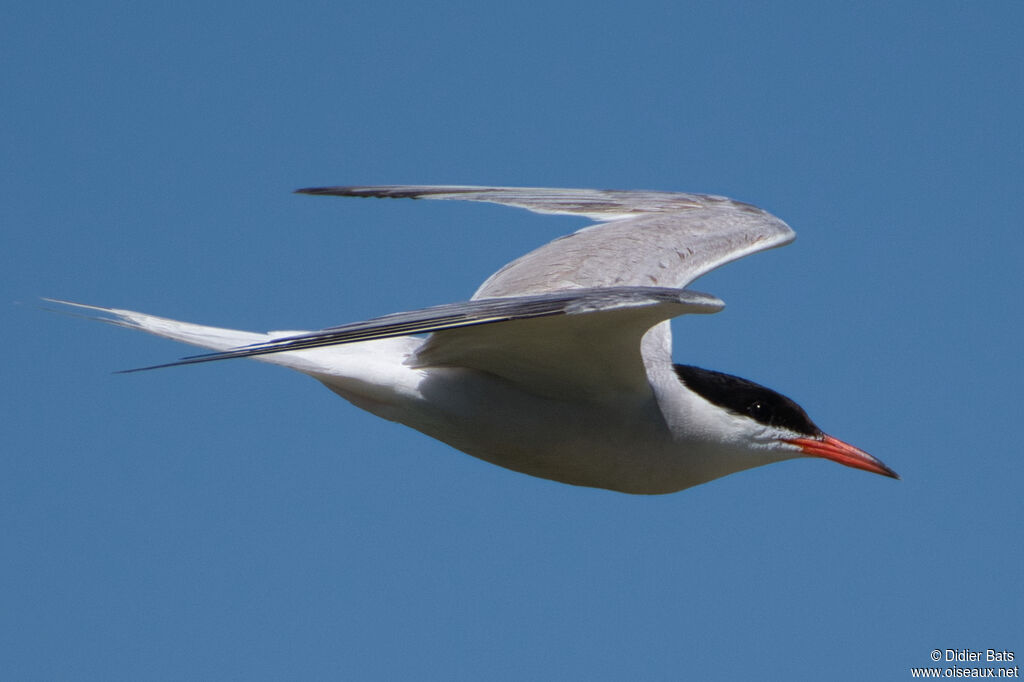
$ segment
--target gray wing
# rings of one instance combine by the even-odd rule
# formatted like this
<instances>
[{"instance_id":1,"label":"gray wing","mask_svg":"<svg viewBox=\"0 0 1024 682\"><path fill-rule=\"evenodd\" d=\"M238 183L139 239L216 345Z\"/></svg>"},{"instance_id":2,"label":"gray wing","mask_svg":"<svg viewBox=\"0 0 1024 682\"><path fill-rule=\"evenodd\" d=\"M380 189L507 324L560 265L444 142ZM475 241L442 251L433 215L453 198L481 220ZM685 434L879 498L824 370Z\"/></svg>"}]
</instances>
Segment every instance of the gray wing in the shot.
<instances>
[{"instance_id":1,"label":"gray wing","mask_svg":"<svg viewBox=\"0 0 1024 682\"><path fill-rule=\"evenodd\" d=\"M485 299L449 304L394 314L317 331L286 336L225 351L186 357L180 361L132 370L128 372L301 350L426 333L432 334L409 362L414 366L456 366L483 370L543 395L583 394L598 397L600 393L626 390L643 392L647 386L639 344L644 333L659 322L685 313L716 313L725 305L715 297L692 291L646 287L614 287L569 291L520 297Z\"/></svg>"},{"instance_id":2,"label":"gray wing","mask_svg":"<svg viewBox=\"0 0 1024 682\"><path fill-rule=\"evenodd\" d=\"M312 188L297 191L305 194L397 198L453 199L503 204L525 208L538 213L582 215L601 222L549 243L504 266L481 285L473 299L534 294L566 289L623 286L683 287L713 269L749 254L790 243L796 235L788 225L769 213L752 205L717 196L666 192L572 189L450 186L391 185Z\"/></svg>"}]
</instances>

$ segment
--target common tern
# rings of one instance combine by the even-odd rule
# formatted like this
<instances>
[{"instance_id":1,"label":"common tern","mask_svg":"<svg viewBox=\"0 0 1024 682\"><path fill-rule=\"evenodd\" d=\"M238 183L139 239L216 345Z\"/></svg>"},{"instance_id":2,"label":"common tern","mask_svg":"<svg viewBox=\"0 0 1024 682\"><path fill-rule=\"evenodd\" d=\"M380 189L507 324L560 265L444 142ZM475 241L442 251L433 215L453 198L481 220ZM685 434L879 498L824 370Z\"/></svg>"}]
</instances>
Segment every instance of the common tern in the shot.
<instances>
[{"instance_id":1,"label":"common tern","mask_svg":"<svg viewBox=\"0 0 1024 682\"><path fill-rule=\"evenodd\" d=\"M447 304L314 331L258 333L198 325L126 310L55 301L90 311L97 319L216 351L145 369L249 357L294 369L316 379L353 404L380 417L402 423L476 457L511 470L565 483L639 494L670 493L757 466L803 456L818 457L898 479L897 474L870 454L824 433L792 399L741 377L672 362L669 319L682 315L718 313L725 305L719 298L684 288L712 269L752 253L788 244L796 235L786 223L756 206L717 196L667 192L497 187L392 185L309 188L297 192L311 195L458 200L505 204L541 213L585 216L598 223L555 240L507 264L485 281L469 301Z\"/></svg>"}]
</instances>

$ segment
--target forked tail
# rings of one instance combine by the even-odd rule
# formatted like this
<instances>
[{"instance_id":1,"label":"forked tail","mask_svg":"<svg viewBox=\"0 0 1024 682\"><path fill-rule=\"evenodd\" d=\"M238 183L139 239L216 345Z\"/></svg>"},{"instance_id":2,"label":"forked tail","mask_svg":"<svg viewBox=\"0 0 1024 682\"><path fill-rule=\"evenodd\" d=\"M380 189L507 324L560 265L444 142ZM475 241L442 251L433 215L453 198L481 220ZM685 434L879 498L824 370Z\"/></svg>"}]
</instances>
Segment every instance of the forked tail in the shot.
<instances>
[{"instance_id":1,"label":"forked tail","mask_svg":"<svg viewBox=\"0 0 1024 682\"><path fill-rule=\"evenodd\" d=\"M304 332L282 331L260 333L195 324L133 311L89 305L56 299L45 299L46 301L89 312L80 316L114 325L145 332L184 343L217 351L224 351L248 345L266 342L280 337ZM283 352L256 358L261 361L284 366L306 373L319 374L325 372L325 354L319 349L304 351Z\"/></svg>"}]
</instances>

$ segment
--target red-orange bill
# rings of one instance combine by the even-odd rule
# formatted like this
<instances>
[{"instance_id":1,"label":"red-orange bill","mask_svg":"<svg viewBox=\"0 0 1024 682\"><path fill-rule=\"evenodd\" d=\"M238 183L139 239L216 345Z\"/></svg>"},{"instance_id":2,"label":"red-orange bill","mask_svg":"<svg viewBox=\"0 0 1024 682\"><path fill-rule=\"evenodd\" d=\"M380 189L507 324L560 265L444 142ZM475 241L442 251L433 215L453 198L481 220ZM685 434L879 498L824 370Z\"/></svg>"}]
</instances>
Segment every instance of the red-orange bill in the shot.
<instances>
[{"instance_id":1,"label":"red-orange bill","mask_svg":"<svg viewBox=\"0 0 1024 682\"><path fill-rule=\"evenodd\" d=\"M789 439L788 442L798 446L807 455L828 459L847 466L860 469L898 479L899 475L876 458L865 452L855 447L828 435L824 435L819 438L803 438Z\"/></svg>"}]
</instances>

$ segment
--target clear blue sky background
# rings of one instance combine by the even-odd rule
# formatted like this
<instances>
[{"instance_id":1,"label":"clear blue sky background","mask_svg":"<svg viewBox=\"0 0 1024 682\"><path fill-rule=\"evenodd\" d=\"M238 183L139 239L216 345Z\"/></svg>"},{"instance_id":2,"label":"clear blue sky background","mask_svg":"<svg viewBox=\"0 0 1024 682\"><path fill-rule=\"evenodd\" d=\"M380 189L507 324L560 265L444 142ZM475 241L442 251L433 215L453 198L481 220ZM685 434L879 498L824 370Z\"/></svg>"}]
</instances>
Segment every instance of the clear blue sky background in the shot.
<instances>
[{"instance_id":1,"label":"clear blue sky background","mask_svg":"<svg viewBox=\"0 0 1024 682\"><path fill-rule=\"evenodd\" d=\"M937 648L1024 650L1022 619L1021 273L1024 156L1024 6L1020 2L640 3L252 3L39 3L8 7L1 27L0 296L7 351L0 397L0 670L6 679L905 679ZM453 183L665 189L723 194L764 206L799 232L795 245L746 259L697 282L728 302L726 313L676 322L676 359L749 377L795 397L824 429L875 454L904 476L900 482L809 459L771 465L666 497L636 497L551 483L499 469L355 409L304 376L246 361L123 376L111 371L174 359L187 347L39 310L38 296L53 296L248 329L313 328L464 298L503 262L585 223L492 206L304 197L289 192L310 184Z\"/></svg>"}]
</instances>

